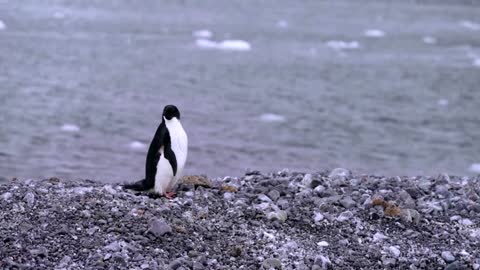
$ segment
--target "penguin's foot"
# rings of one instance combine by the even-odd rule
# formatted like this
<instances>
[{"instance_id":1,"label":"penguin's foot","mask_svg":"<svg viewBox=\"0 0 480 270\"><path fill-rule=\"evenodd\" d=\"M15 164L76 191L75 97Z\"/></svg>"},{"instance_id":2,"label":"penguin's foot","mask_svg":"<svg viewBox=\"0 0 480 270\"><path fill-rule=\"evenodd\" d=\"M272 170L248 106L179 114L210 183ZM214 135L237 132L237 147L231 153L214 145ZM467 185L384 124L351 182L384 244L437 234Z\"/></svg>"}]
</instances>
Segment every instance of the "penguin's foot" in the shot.
<instances>
[{"instance_id":1,"label":"penguin's foot","mask_svg":"<svg viewBox=\"0 0 480 270\"><path fill-rule=\"evenodd\" d=\"M174 198L176 196L176 192L172 192L174 191L170 192L166 192L164 196L166 197L164 198L170 199L170 200Z\"/></svg>"}]
</instances>

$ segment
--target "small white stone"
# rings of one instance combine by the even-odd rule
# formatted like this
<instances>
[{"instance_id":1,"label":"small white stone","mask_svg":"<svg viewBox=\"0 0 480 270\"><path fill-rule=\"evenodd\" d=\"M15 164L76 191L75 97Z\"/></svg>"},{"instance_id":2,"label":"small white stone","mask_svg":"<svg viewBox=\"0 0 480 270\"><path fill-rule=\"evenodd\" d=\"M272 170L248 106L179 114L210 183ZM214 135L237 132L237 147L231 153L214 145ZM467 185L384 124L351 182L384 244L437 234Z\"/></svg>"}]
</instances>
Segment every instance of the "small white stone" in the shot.
<instances>
[{"instance_id":1,"label":"small white stone","mask_svg":"<svg viewBox=\"0 0 480 270\"><path fill-rule=\"evenodd\" d=\"M396 258L398 258L400 256L401 252L398 248L394 246L390 246L389 249L390 253Z\"/></svg>"},{"instance_id":2,"label":"small white stone","mask_svg":"<svg viewBox=\"0 0 480 270\"><path fill-rule=\"evenodd\" d=\"M321 241L316 244L321 247L325 247L329 246L329 243L325 241Z\"/></svg>"},{"instance_id":3,"label":"small white stone","mask_svg":"<svg viewBox=\"0 0 480 270\"><path fill-rule=\"evenodd\" d=\"M113 195L117 193L118 192L114 189L113 188L111 185L105 185L103 188L104 190Z\"/></svg>"},{"instance_id":4,"label":"small white stone","mask_svg":"<svg viewBox=\"0 0 480 270\"><path fill-rule=\"evenodd\" d=\"M475 223L473 222L469 219L467 218L463 218L465 219L462 219L458 222L462 225L467 226L471 226Z\"/></svg>"},{"instance_id":5,"label":"small white stone","mask_svg":"<svg viewBox=\"0 0 480 270\"><path fill-rule=\"evenodd\" d=\"M338 216L336 220L340 222L341 222L349 220L353 217L353 213L350 211L345 211L343 212Z\"/></svg>"},{"instance_id":6,"label":"small white stone","mask_svg":"<svg viewBox=\"0 0 480 270\"><path fill-rule=\"evenodd\" d=\"M4 193L1 195L1 196L3 200L8 201L13 197L12 193L8 192Z\"/></svg>"},{"instance_id":7,"label":"small white stone","mask_svg":"<svg viewBox=\"0 0 480 270\"><path fill-rule=\"evenodd\" d=\"M443 251L441 254L441 256L447 263L455 261L455 258L453 254L449 251Z\"/></svg>"},{"instance_id":8,"label":"small white stone","mask_svg":"<svg viewBox=\"0 0 480 270\"><path fill-rule=\"evenodd\" d=\"M373 239L374 242L380 242L386 239L388 239L388 237L383 234L379 232L378 232L374 234Z\"/></svg>"},{"instance_id":9,"label":"small white stone","mask_svg":"<svg viewBox=\"0 0 480 270\"><path fill-rule=\"evenodd\" d=\"M323 214L319 212L315 212L313 218L315 223L317 223L323 220L324 219L324 215Z\"/></svg>"}]
</instances>

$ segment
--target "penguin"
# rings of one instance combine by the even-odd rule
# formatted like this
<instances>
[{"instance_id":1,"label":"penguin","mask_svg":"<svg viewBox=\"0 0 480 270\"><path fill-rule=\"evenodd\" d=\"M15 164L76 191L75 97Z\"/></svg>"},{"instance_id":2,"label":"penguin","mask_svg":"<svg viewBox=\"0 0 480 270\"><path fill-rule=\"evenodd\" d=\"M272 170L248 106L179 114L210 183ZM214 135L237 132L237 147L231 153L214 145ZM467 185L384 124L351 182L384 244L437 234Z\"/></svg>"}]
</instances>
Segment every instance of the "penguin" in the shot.
<instances>
[{"instance_id":1,"label":"penguin","mask_svg":"<svg viewBox=\"0 0 480 270\"><path fill-rule=\"evenodd\" d=\"M146 158L145 173L146 178L131 184L127 184L122 187L136 191L152 191L155 196L163 195L171 200L175 194L172 189L176 184L184 168L187 159L188 147L188 137L182 126L180 119L180 113L177 107L173 105L167 105L164 108L161 122L157 129L149 147Z\"/></svg>"}]
</instances>

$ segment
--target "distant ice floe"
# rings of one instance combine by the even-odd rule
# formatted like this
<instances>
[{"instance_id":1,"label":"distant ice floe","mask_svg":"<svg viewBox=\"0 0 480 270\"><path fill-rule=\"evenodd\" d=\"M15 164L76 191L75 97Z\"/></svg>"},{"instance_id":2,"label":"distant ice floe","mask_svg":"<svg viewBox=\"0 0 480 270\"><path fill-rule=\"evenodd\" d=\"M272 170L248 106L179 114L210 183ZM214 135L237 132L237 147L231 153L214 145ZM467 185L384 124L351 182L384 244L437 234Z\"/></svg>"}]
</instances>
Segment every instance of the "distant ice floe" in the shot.
<instances>
[{"instance_id":1,"label":"distant ice floe","mask_svg":"<svg viewBox=\"0 0 480 270\"><path fill-rule=\"evenodd\" d=\"M325 43L326 46L336 50L354 49L358 49L360 46L359 42L355 41L349 41L351 42L346 41L336 40L330 40Z\"/></svg>"},{"instance_id":2,"label":"distant ice floe","mask_svg":"<svg viewBox=\"0 0 480 270\"><path fill-rule=\"evenodd\" d=\"M146 144L143 143L139 141L132 141L131 143L130 141L129 147L134 150L142 150L146 148Z\"/></svg>"},{"instance_id":3,"label":"distant ice floe","mask_svg":"<svg viewBox=\"0 0 480 270\"><path fill-rule=\"evenodd\" d=\"M435 44L437 43L437 39L433 37L429 36L424 36L426 37L422 37L424 38L422 39L425 44Z\"/></svg>"},{"instance_id":4,"label":"distant ice floe","mask_svg":"<svg viewBox=\"0 0 480 270\"><path fill-rule=\"evenodd\" d=\"M6 25L1 19L0 21L0 30L5 30L6 29Z\"/></svg>"},{"instance_id":5,"label":"distant ice floe","mask_svg":"<svg viewBox=\"0 0 480 270\"><path fill-rule=\"evenodd\" d=\"M260 116L260 120L264 122L282 122L286 121L286 118L284 116L276 114L270 113L265 113L267 114L263 114Z\"/></svg>"},{"instance_id":6,"label":"distant ice floe","mask_svg":"<svg viewBox=\"0 0 480 270\"><path fill-rule=\"evenodd\" d=\"M279 20L278 22L277 20L276 26L279 28L286 28L290 25L289 24L287 21L283 20Z\"/></svg>"},{"instance_id":7,"label":"distant ice floe","mask_svg":"<svg viewBox=\"0 0 480 270\"><path fill-rule=\"evenodd\" d=\"M473 66L478 67L480 68L480 58L477 58L473 60Z\"/></svg>"},{"instance_id":8,"label":"distant ice floe","mask_svg":"<svg viewBox=\"0 0 480 270\"><path fill-rule=\"evenodd\" d=\"M375 29L369 29L364 31L364 35L368 37L372 37L377 38L383 37L385 36L385 32L381 30Z\"/></svg>"},{"instance_id":9,"label":"distant ice floe","mask_svg":"<svg viewBox=\"0 0 480 270\"><path fill-rule=\"evenodd\" d=\"M437 102L438 105L441 106L448 106L449 102L447 99L439 99Z\"/></svg>"},{"instance_id":10,"label":"distant ice floe","mask_svg":"<svg viewBox=\"0 0 480 270\"><path fill-rule=\"evenodd\" d=\"M197 39L196 41L196 45L201 48L206 49L215 49L229 51L247 51L251 50L251 46L248 42L241 40L226 40L219 42L212 41L207 39Z\"/></svg>"},{"instance_id":11,"label":"distant ice floe","mask_svg":"<svg viewBox=\"0 0 480 270\"><path fill-rule=\"evenodd\" d=\"M56 12L54 12L53 17L56 19L61 19L65 18L65 13L58 11Z\"/></svg>"},{"instance_id":12,"label":"distant ice floe","mask_svg":"<svg viewBox=\"0 0 480 270\"><path fill-rule=\"evenodd\" d=\"M471 30L476 31L480 30L480 24L471 21L465 20L463 20L459 22L460 26Z\"/></svg>"},{"instance_id":13,"label":"distant ice floe","mask_svg":"<svg viewBox=\"0 0 480 270\"><path fill-rule=\"evenodd\" d=\"M76 132L80 131L80 129L77 125L71 124L64 124L63 126L62 124L61 130L65 132Z\"/></svg>"},{"instance_id":14,"label":"distant ice floe","mask_svg":"<svg viewBox=\"0 0 480 270\"><path fill-rule=\"evenodd\" d=\"M480 163L474 163L469 167L469 171L473 172L474 173L480 173Z\"/></svg>"},{"instance_id":15,"label":"distant ice floe","mask_svg":"<svg viewBox=\"0 0 480 270\"><path fill-rule=\"evenodd\" d=\"M213 35L213 34L210 30L202 29L203 30L199 30L195 31L192 33L193 37L198 38L204 39L208 39L212 37Z\"/></svg>"}]
</instances>

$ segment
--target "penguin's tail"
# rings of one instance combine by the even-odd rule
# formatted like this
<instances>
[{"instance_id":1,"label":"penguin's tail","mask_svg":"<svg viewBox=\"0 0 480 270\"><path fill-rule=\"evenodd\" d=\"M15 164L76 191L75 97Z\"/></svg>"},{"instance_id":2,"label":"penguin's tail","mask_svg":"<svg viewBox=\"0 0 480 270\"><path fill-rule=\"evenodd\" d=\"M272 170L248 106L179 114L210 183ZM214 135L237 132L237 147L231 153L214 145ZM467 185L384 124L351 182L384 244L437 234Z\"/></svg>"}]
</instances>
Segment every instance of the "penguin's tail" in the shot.
<instances>
[{"instance_id":1,"label":"penguin's tail","mask_svg":"<svg viewBox=\"0 0 480 270\"><path fill-rule=\"evenodd\" d=\"M145 191L150 189L147 185L146 180L144 179L138 181L133 183L127 184L122 185L122 186L124 189L128 189L136 191Z\"/></svg>"}]
</instances>

